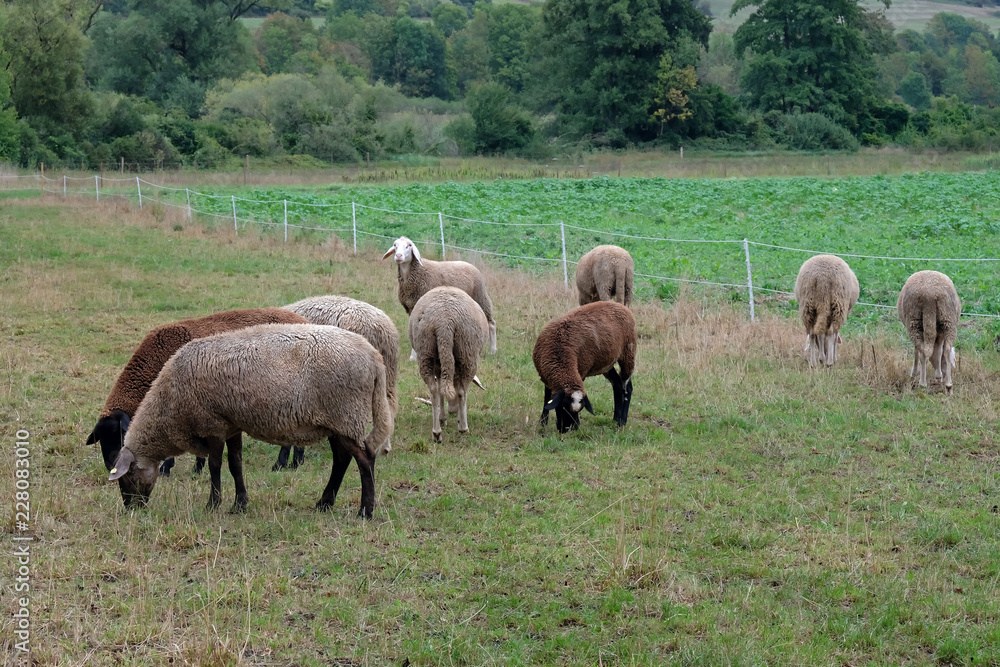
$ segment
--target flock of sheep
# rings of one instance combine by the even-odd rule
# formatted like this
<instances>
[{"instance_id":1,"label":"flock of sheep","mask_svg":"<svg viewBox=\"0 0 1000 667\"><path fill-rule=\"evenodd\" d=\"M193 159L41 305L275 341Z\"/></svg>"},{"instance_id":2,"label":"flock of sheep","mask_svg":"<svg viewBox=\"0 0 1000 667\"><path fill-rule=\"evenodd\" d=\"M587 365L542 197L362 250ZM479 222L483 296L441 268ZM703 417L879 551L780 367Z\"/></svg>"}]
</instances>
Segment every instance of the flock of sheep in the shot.
<instances>
[{"instance_id":1,"label":"flock of sheep","mask_svg":"<svg viewBox=\"0 0 1000 667\"><path fill-rule=\"evenodd\" d=\"M99 444L112 481L117 479L125 506L147 503L159 475L169 473L174 457L185 452L197 455L199 471L207 458L211 477L210 507L221 504L221 470L224 451L235 486L234 511L246 508L247 494L242 471L242 433L282 447L273 469L299 465L303 447L327 438L333 455L332 473L316 508L330 509L352 458L358 464L362 487L360 517L374 515L374 460L389 449L398 408L399 333L386 313L368 303L340 296L318 296L279 308L233 310L162 326L148 332L113 386L86 444ZM540 425L554 409L560 433L579 427L581 410L594 412L584 388L585 378L602 374L613 387L615 424L627 424L637 346L636 324L631 312L634 266L627 250L606 244L595 248L579 260L576 277L581 306L545 324L534 345L533 362L545 389ZM496 353L496 322L482 272L467 262L425 260L411 240L400 236L382 258L396 258L399 300L408 315L412 355L431 396L433 438L439 442L447 412L456 413L459 432L468 432L467 391L477 380L478 360L488 341L490 353ZM960 302L950 278L932 270L913 274L899 295L898 311L916 348L913 373L925 387L928 358L949 391ZM822 254L805 261L796 280L795 293L806 332L810 366L835 363L839 330L860 295L858 281L844 260Z\"/></svg>"}]
</instances>

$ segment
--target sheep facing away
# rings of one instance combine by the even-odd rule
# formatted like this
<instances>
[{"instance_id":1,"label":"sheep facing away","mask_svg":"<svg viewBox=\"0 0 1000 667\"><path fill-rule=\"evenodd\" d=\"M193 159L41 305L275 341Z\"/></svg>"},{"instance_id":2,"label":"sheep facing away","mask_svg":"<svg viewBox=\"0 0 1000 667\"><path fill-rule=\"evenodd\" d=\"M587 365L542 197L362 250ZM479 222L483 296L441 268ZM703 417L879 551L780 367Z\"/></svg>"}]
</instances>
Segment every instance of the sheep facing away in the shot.
<instances>
[{"instance_id":1,"label":"sheep facing away","mask_svg":"<svg viewBox=\"0 0 1000 667\"><path fill-rule=\"evenodd\" d=\"M612 245L600 245L588 252L580 259L576 269L576 285L578 290L580 306L597 301L616 301L626 306L631 305L633 295L634 263L630 254L622 248Z\"/></svg>"},{"instance_id":2,"label":"sheep facing away","mask_svg":"<svg viewBox=\"0 0 1000 667\"><path fill-rule=\"evenodd\" d=\"M489 337L490 330L484 313L475 301L460 288L444 286L431 289L418 300L410 314L409 334L419 365L419 371L431 395L432 415L432 434L435 442L441 442L442 425L446 414L444 400L457 403L459 433L468 432L467 407L467 390L475 378L479 357Z\"/></svg>"},{"instance_id":3,"label":"sheep facing away","mask_svg":"<svg viewBox=\"0 0 1000 667\"><path fill-rule=\"evenodd\" d=\"M429 290L441 286L452 286L462 289L480 306L489 324L490 353L495 354L497 350L496 333L496 325L492 311L492 303L487 291L484 277L477 267L463 261L444 261L422 260L419 251L411 240L405 237L399 237L384 255L383 260L394 254L398 272L398 298L406 313L410 314L417 301Z\"/></svg>"},{"instance_id":4,"label":"sheep facing away","mask_svg":"<svg viewBox=\"0 0 1000 667\"><path fill-rule=\"evenodd\" d=\"M87 438L86 445L100 443L105 466L109 471L113 467L132 418L165 363L181 347L192 340L222 332L244 328L260 324L281 323L306 323L305 318L280 308L261 308L224 311L203 317L184 320L155 328L146 335L118 377L107 399L94 428ZM164 464L163 474L167 475L174 462L169 458ZM241 439L236 435L232 444L236 449L241 447ZM199 458L197 472L204 464L204 458Z\"/></svg>"},{"instance_id":5,"label":"sheep facing away","mask_svg":"<svg viewBox=\"0 0 1000 667\"><path fill-rule=\"evenodd\" d=\"M386 395L385 367L380 354L361 336L335 327L305 324L258 326L191 341L166 363L134 417L109 479L118 481L125 505L146 504L155 485L160 460L187 452L220 460L224 442L241 432L263 441L284 446L305 446L327 437L333 454L331 477L316 507L324 511L332 506L351 458L358 462L362 486L360 515L371 518L374 506L374 461L379 454L387 451L394 422ZM366 436L369 420L374 425Z\"/></svg>"},{"instance_id":6,"label":"sheep facing away","mask_svg":"<svg viewBox=\"0 0 1000 667\"><path fill-rule=\"evenodd\" d=\"M840 339L839 331L859 297L859 283L854 273L843 259L832 255L817 255L804 262L796 278L794 293L798 303L799 313L806 330L809 365L814 367L818 361L829 367L835 363L837 356L837 345Z\"/></svg>"},{"instance_id":7,"label":"sheep facing away","mask_svg":"<svg viewBox=\"0 0 1000 667\"><path fill-rule=\"evenodd\" d=\"M544 387L544 406L540 421L543 426L547 423L549 410L556 410L558 431L562 433L579 427L580 411L585 408L593 414L593 409L584 389L584 378L596 375L604 375L612 385L614 397L614 420L620 427L626 424L633 387L632 381L637 345L637 337L634 319L630 309L616 302L599 301L579 307L560 317L553 319L544 326L534 346L533 361ZM619 365L619 373L614 368L615 362Z\"/></svg>"},{"instance_id":8,"label":"sheep facing away","mask_svg":"<svg viewBox=\"0 0 1000 667\"><path fill-rule=\"evenodd\" d=\"M399 334L393 322L381 309L362 301L343 296L326 295L306 298L283 307L305 318L309 323L335 326L361 335L381 353L386 369L387 397L394 419L398 411L397 383L399 348ZM289 448L282 447L272 470L279 470L289 466ZM292 457L291 468L296 468L303 460L304 448L296 447Z\"/></svg>"},{"instance_id":9,"label":"sheep facing away","mask_svg":"<svg viewBox=\"0 0 1000 667\"><path fill-rule=\"evenodd\" d=\"M935 380L943 380L947 393L953 392L952 369L954 362L954 344L957 338L957 327L961 312L961 302L952 280L946 275L937 271L925 270L914 273L908 278L898 296L897 305L898 316L906 327L914 348L914 362L910 377L919 375L919 386L927 387L927 359L935 369Z\"/></svg>"}]
</instances>

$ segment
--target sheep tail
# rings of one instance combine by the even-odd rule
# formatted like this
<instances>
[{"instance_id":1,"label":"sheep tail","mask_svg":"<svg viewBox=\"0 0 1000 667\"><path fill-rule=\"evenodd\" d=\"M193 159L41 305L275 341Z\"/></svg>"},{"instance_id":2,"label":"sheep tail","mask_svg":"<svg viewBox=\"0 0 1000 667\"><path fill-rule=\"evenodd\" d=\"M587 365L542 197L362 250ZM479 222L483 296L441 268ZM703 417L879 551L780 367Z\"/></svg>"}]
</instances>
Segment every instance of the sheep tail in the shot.
<instances>
[{"instance_id":1,"label":"sheep tail","mask_svg":"<svg viewBox=\"0 0 1000 667\"><path fill-rule=\"evenodd\" d=\"M372 430L365 439L365 447L371 456L376 456L388 452L391 448L389 441L394 429L394 423L386 392L387 384L384 365L378 364L375 384L372 396L372 408L373 426Z\"/></svg>"},{"instance_id":2,"label":"sheep tail","mask_svg":"<svg viewBox=\"0 0 1000 667\"><path fill-rule=\"evenodd\" d=\"M816 309L816 318L811 331L809 333L816 336L826 334L830 324L830 307L821 307Z\"/></svg>"},{"instance_id":3,"label":"sheep tail","mask_svg":"<svg viewBox=\"0 0 1000 667\"><path fill-rule=\"evenodd\" d=\"M440 382L440 391L449 401L454 400L456 393L454 386L455 370L454 347L454 331L450 326L440 327L437 334L438 357L441 369Z\"/></svg>"},{"instance_id":4,"label":"sheep tail","mask_svg":"<svg viewBox=\"0 0 1000 667\"><path fill-rule=\"evenodd\" d=\"M631 288L632 290L632 282L629 278L627 267L620 267L620 270L616 272L616 294L621 296L623 305L630 306L632 299Z\"/></svg>"},{"instance_id":5,"label":"sheep tail","mask_svg":"<svg viewBox=\"0 0 1000 667\"><path fill-rule=\"evenodd\" d=\"M937 336L937 326L938 320L936 307L924 307L922 311L922 327L923 331L922 339L921 352L926 359L930 360Z\"/></svg>"}]
</instances>

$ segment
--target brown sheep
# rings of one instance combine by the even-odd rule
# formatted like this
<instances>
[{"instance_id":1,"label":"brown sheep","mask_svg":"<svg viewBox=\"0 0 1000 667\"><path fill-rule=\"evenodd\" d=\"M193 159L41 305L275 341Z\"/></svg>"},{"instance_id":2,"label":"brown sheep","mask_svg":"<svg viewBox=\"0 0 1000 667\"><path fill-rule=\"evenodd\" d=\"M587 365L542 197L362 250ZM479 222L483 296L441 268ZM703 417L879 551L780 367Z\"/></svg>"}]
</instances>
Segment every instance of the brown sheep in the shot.
<instances>
[{"instance_id":1,"label":"brown sheep","mask_svg":"<svg viewBox=\"0 0 1000 667\"><path fill-rule=\"evenodd\" d=\"M541 426L547 423L549 410L556 410L558 431L563 433L579 427L579 412L585 408L593 414L593 409L584 389L584 378L596 375L604 375L612 385L614 396L614 420L620 427L626 424L632 391L632 378L637 347L637 337L634 318L629 308L615 302L600 301L579 307L547 323L539 335L533 350L533 362L544 385L544 406L540 421ZM619 365L620 372L615 372L614 363Z\"/></svg>"}]
</instances>

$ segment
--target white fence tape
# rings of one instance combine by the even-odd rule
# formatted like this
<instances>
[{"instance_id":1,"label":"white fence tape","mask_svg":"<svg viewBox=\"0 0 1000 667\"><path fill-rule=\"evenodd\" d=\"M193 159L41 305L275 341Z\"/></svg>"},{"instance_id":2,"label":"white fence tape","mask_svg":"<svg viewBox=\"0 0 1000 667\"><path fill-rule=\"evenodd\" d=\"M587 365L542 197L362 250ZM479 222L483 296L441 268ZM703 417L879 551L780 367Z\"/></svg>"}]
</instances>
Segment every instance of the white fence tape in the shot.
<instances>
[{"instance_id":1,"label":"white fence tape","mask_svg":"<svg viewBox=\"0 0 1000 667\"><path fill-rule=\"evenodd\" d=\"M419 243L430 246L440 242L443 258L449 249L509 259L543 262L561 262L563 270L564 285L569 288L568 267L578 263L568 259L566 245L566 229L617 238L658 243L691 244L738 244L742 246L746 269L746 283L739 283L680 278L636 272L634 276L653 280L747 290L750 319L755 319L754 292L794 297L793 292L754 286L750 250L750 246L814 255L829 254L848 258L926 263L943 262L998 262L1000 258L928 258L864 255L797 248L748 240L684 239L642 236L588 228L563 223L486 221L455 216L442 212L403 211L372 206L356 202L322 204L283 200L251 200L230 195L234 233L239 234L239 225L255 224L283 228L286 243L288 228L333 233L351 233L356 254L358 235L390 240L396 237L359 229L358 209L396 215L437 217L439 239L421 239ZM445 219L466 223L498 226L543 228L559 226L561 257L542 257L507 253L491 250L453 245L446 242ZM139 178L119 179L94 176L94 189L68 189L67 180L89 181L90 177L80 178L62 176L62 192L46 188L43 183L56 183L55 179L37 175L0 175L0 179L35 178L43 181L41 192L65 196L69 194L92 195L99 201L102 194L130 199L130 193L109 193L107 187L101 192L101 182L135 183L139 207L143 208L143 199L155 200L161 205L185 210L189 221L195 213L210 218L226 218L230 216L200 209L192 205L192 197L200 197L213 200L225 200L226 196L194 191L188 188L173 188L152 183ZM323 227L289 223L289 213L295 213L294 206L316 209L341 208L351 206L350 227ZM237 202L249 204L282 205L282 222L239 217ZM142 184L156 191L185 192L184 206L173 204L156 196L142 195ZM893 310L897 306L863 302L858 302L856 306ZM963 316L1000 319L1000 315L983 313L963 312Z\"/></svg>"}]
</instances>

